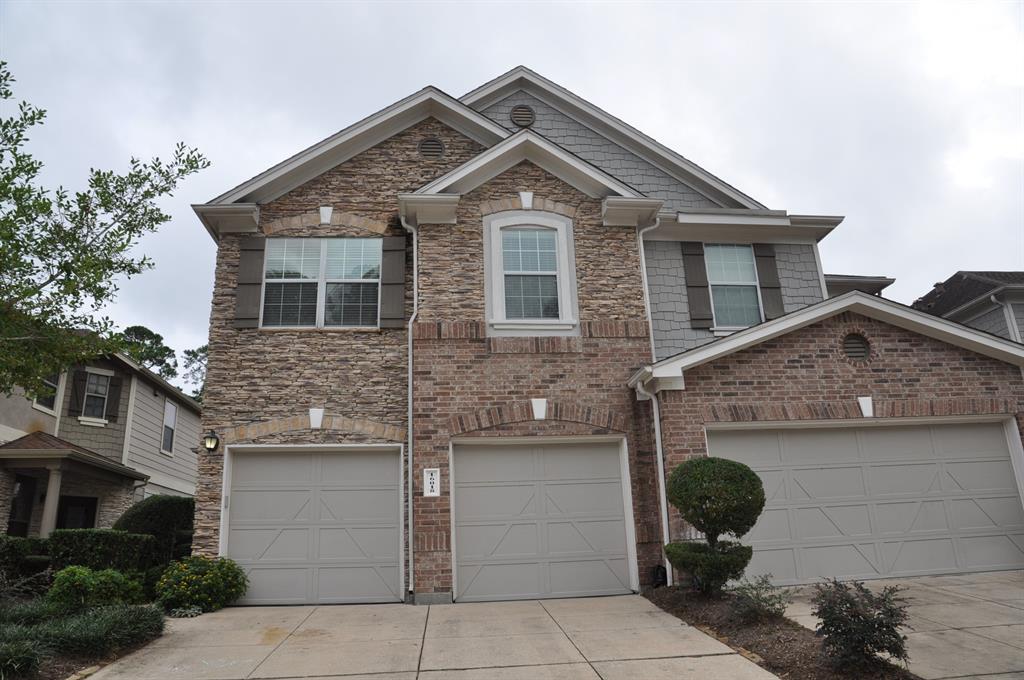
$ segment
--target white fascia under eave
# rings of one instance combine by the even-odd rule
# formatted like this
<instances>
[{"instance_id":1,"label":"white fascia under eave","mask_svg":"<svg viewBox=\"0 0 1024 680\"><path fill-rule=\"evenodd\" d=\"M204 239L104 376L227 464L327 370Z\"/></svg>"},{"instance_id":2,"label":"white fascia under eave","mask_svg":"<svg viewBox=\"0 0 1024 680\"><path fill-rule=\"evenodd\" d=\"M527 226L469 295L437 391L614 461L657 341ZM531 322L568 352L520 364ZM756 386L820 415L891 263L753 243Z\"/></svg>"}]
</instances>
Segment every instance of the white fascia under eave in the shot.
<instances>
[{"instance_id":1,"label":"white fascia under eave","mask_svg":"<svg viewBox=\"0 0 1024 680\"><path fill-rule=\"evenodd\" d=\"M856 291L835 297L771 321L766 322L697 348L639 369L630 379L629 385L654 383L655 391L662 389L684 389L682 379L685 371L786 334L843 312L853 312L1019 367L1024 368L1024 346L905 306L880 297ZM680 387L666 387L674 383Z\"/></svg>"},{"instance_id":2,"label":"white fascia under eave","mask_svg":"<svg viewBox=\"0 0 1024 680\"><path fill-rule=\"evenodd\" d=\"M461 198L461 194L427 194L403 193L398 195L400 216L411 225L418 226L424 224L455 224L458 205Z\"/></svg>"},{"instance_id":3,"label":"white fascia under eave","mask_svg":"<svg viewBox=\"0 0 1024 680\"><path fill-rule=\"evenodd\" d=\"M710 242L718 240L730 242L743 241L750 243L817 243L831 233L843 220L842 216L791 215L781 210L707 209L699 209L690 211L679 211L669 221L663 218L659 228L645 235L646 240L688 240Z\"/></svg>"},{"instance_id":4,"label":"white fascia under eave","mask_svg":"<svg viewBox=\"0 0 1024 680\"><path fill-rule=\"evenodd\" d=\"M232 203L228 204L193 204L191 207L215 242L219 240L220 235L226 233L254 233L258 231L259 217L259 206L254 203Z\"/></svg>"}]
</instances>

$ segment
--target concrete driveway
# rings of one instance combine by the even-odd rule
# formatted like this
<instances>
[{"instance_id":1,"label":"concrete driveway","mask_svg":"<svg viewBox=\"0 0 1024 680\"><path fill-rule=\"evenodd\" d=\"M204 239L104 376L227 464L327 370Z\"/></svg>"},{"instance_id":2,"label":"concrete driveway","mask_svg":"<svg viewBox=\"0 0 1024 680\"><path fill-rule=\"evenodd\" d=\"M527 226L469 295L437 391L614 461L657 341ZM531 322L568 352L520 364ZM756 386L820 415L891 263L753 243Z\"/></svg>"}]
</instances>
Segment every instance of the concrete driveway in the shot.
<instances>
[{"instance_id":1,"label":"concrete driveway","mask_svg":"<svg viewBox=\"0 0 1024 680\"><path fill-rule=\"evenodd\" d=\"M879 589L889 584L903 586L910 606L910 615L906 631L911 671L928 680L944 678L998 680L1024 679L1024 571L1003 571L954 576L936 576L879 580L866 583L871 589ZM818 620L811 614L810 591L805 589L787 611L787 616L813 630Z\"/></svg>"},{"instance_id":2,"label":"concrete driveway","mask_svg":"<svg viewBox=\"0 0 1024 680\"><path fill-rule=\"evenodd\" d=\"M377 605L233 608L191 619L169 620L169 631L158 640L96 673L94 680L297 678L388 680L556 680L702 679L765 680L775 677L721 643L661 611L643 597L634 596L429 606Z\"/></svg>"}]
</instances>

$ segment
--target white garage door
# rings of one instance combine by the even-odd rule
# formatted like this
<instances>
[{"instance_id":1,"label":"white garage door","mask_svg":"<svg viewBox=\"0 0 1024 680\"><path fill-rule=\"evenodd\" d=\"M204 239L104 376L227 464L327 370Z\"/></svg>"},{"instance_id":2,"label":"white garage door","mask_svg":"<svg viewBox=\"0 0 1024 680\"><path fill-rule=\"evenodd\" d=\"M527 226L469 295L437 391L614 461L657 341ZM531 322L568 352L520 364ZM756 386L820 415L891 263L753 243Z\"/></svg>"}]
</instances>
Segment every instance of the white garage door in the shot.
<instances>
[{"instance_id":1,"label":"white garage door","mask_svg":"<svg viewBox=\"0 0 1024 680\"><path fill-rule=\"evenodd\" d=\"M400 572L400 462L397 452L360 451L332 453L285 452L281 453L239 453L232 456L227 554L244 568L251 583L242 604L345 603L401 601Z\"/></svg>"},{"instance_id":2,"label":"white garage door","mask_svg":"<svg viewBox=\"0 0 1024 680\"><path fill-rule=\"evenodd\" d=\"M748 574L770 573L782 584L820 581L821 577L864 578L1024 568L1024 514L1002 424L995 422L951 425L707 432L711 455L745 462L758 472L764 483L767 501L763 516L743 541L756 549Z\"/></svg>"},{"instance_id":3,"label":"white garage door","mask_svg":"<svg viewBox=\"0 0 1024 680\"><path fill-rule=\"evenodd\" d=\"M618 442L543 446L460 446L455 448L453 469L457 600L472 601L619 594L631 592L630 559L627 547L627 517Z\"/></svg>"}]
</instances>

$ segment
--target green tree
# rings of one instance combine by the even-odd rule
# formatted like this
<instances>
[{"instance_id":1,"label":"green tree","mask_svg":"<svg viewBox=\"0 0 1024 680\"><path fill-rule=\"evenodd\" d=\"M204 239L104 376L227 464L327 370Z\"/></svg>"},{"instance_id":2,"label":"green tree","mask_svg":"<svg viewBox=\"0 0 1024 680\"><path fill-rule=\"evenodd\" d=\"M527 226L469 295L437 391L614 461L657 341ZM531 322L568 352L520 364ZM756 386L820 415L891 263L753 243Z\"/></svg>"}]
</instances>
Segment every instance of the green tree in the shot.
<instances>
[{"instance_id":1,"label":"green tree","mask_svg":"<svg viewBox=\"0 0 1024 680\"><path fill-rule=\"evenodd\" d=\"M39 185L38 177L42 164L24 150L31 129L44 121L46 111L22 101L14 115L0 118L0 393L9 394L18 385L31 395L47 393L43 378L76 363L121 349L120 341L113 333L110 319L100 315L100 310L116 298L119 279L135 275L153 266L150 258L132 256L132 249L143 235L155 231L171 218L157 206L158 199L172 195L179 182L210 164L198 150L178 144L170 161L130 159L129 170L122 174L104 170L91 169L86 188L73 193L60 186L54 191ZM13 99L13 79L5 62L0 61L0 103Z\"/></svg>"},{"instance_id":2,"label":"green tree","mask_svg":"<svg viewBox=\"0 0 1024 680\"><path fill-rule=\"evenodd\" d=\"M163 343L163 336L143 326L136 325L127 328L117 337L123 344L123 351L142 365L158 374L165 379L171 379L178 376L177 363L175 351Z\"/></svg>"},{"instance_id":3,"label":"green tree","mask_svg":"<svg viewBox=\"0 0 1024 680\"><path fill-rule=\"evenodd\" d=\"M205 386L207 365L208 345L205 344L194 349L185 350L183 363L184 372L183 376L187 382L195 386L192 396L197 401L202 402Z\"/></svg>"}]
</instances>

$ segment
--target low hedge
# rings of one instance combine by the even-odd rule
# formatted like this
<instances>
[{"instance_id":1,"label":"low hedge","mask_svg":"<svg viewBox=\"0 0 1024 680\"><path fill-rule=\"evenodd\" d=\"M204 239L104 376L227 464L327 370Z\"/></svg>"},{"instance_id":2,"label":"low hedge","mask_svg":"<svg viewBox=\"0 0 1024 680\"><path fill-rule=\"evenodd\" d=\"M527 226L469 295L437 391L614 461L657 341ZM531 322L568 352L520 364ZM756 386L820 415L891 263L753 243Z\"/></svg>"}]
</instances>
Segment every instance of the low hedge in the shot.
<instances>
[{"instance_id":1,"label":"low hedge","mask_svg":"<svg viewBox=\"0 0 1024 680\"><path fill-rule=\"evenodd\" d=\"M80 566L71 566L62 570L55 575L53 584L46 595L47 602L63 611L78 611L90 607L119 604L134 604L143 602L143 589L142 584L113 569L95 570Z\"/></svg>"},{"instance_id":2,"label":"low hedge","mask_svg":"<svg viewBox=\"0 0 1024 680\"><path fill-rule=\"evenodd\" d=\"M195 556L172 563L165 571L156 586L156 593L161 604L168 610L198 607L204 612L216 611L232 603L244 595L248 585L248 580L243 570L232 560L225 558L211 558Z\"/></svg>"},{"instance_id":3,"label":"low hedge","mask_svg":"<svg viewBox=\"0 0 1024 680\"><path fill-rule=\"evenodd\" d=\"M33 537L17 537L0 534L0 571L11 580L34 574L44 570L49 566L49 543L48 539Z\"/></svg>"},{"instance_id":4,"label":"low hedge","mask_svg":"<svg viewBox=\"0 0 1024 680\"><path fill-rule=\"evenodd\" d=\"M190 553L195 505L194 498L165 495L153 495L129 507L113 526L114 529L140 534L148 534L155 538L157 559L162 563L168 563L174 559L186 556Z\"/></svg>"},{"instance_id":5,"label":"low hedge","mask_svg":"<svg viewBox=\"0 0 1024 680\"><path fill-rule=\"evenodd\" d=\"M49 540L50 544L51 566L55 571L70 566L82 566L94 569L114 569L118 571L144 570L156 564L155 540L153 536L106 529L66 529L53 531Z\"/></svg>"}]
</instances>

